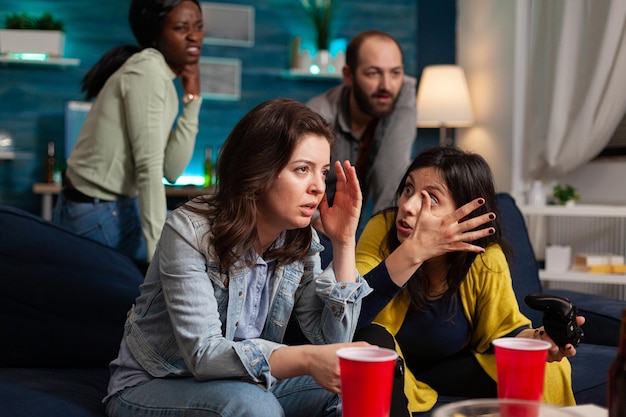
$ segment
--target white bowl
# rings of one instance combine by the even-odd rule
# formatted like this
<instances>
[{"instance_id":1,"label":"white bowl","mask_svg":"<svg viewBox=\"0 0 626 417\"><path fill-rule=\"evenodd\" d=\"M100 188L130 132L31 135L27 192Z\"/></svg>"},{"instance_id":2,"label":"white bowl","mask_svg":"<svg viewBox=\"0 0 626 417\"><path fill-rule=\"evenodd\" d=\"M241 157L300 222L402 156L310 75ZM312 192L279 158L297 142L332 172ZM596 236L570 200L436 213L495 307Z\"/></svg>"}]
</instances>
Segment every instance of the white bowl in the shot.
<instances>
[{"instance_id":1,"label":"white bowl","mask_svg":"<svg viewBox=\"0 0 626 417\"><path fill-rule=\"evenodd\" d=\"M433 412L432 417L579 417L569 410L546 404L527 401L515 400L481 399L473 399L446 404L436 408Z\"/></svg>"}]
</instances>

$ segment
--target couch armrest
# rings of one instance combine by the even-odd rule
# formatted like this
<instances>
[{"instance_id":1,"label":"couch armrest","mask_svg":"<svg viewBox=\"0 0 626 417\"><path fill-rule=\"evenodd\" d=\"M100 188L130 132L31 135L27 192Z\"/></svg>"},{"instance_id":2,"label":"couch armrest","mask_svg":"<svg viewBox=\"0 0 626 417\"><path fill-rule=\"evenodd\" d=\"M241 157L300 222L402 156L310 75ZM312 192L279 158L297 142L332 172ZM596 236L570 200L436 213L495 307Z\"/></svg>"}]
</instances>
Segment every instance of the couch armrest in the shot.
<instances>
[{"instance_id":1,"label":"couch armrest","mask_svg":"<svg viewBox=\"0 0 626 417\"><path fill-rule=\"evenodd\" d=\"M139 293L139 287L143 281L143 275L130 258L112 248L58 226L17 208L0 206L0 297L0 367L13 367L64 368L106 367L117 355L127 313Z\"/></svg>"},{"instance_id":2,"label":"couch armrest","mask_svg":"<svg viewBox=\"0 0 626 417\"><path fill-rule=\"evenodd\" d=\"M582 327L584 331L585 335L583 343L613 346L618 346L621 320L622 314L622 309L626 308L626 301L614 299L602 296L561 289L547 289L545 292L568 299L577 306L579 310L579 314L585 317L586 321Z\"/></svg>"}]
</instances>

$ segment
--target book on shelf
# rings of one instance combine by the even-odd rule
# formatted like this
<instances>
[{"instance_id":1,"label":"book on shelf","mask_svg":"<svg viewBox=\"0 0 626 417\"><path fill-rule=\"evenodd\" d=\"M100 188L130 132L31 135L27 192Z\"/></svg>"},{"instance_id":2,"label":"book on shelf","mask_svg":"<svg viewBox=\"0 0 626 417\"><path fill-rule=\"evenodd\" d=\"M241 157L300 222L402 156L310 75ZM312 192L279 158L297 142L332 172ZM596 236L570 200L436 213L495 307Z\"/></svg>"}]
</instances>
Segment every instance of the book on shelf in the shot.
<instances>
[{"instance_id":1,"label":"book on shelf","mask_svg":"<svg viewBox=\"0 0 626 417\"><path fill-rule=\"evenodd\" d=\"M572 270L593 273L626 273L626 266L624 256L611 253L575 253L572 266Z\"/></svg>"},{"instance_id":2,"label":"book on shelf","mask_svg":"<svg viewBox=\"0 0 626 417\"><path fill-rule=\"evenodd\" d=\"M577 265L573 264L571 270L573 271L577 271L589 273L608 274L626 274L626 264L620 265L599 265L586 267L581 265Z\"/></svg>"}]
</instances>

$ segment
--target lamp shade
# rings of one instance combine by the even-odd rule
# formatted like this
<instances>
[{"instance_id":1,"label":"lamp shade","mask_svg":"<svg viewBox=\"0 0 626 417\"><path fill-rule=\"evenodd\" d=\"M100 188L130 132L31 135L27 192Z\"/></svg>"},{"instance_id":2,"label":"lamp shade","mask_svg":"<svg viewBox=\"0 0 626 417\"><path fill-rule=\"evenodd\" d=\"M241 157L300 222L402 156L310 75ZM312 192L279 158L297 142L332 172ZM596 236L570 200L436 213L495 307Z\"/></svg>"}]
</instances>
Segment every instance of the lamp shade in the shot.
<instances>
[{"instance_id":1,"label":"lamp shade","mask_svg":"<svg viewBox=\"0 0 626 417\"><path fill-rule=\"evenodd\" d=\"M467 82L462 68L454 65L433 65L424 68L418 88L417 99L417 126L424 127L466 127L472 125L474 121Z\"/></svg>"}]
</instances>

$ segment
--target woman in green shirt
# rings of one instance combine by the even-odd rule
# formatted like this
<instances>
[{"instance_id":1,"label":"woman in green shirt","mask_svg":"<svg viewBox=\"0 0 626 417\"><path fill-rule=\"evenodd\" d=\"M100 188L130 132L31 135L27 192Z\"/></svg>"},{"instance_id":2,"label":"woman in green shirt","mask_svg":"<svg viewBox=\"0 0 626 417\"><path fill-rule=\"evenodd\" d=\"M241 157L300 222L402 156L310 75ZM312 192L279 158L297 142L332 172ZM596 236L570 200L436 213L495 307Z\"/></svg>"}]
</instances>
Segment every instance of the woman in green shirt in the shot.
<instances>
[{"instance_id":1,"label":"woman in green shirt","mask_svg":"<svg viewBox=\"0 0 626 417\"><path fill-rule=\"evenodd\" d=\"M67 163L63 187L54 210L53 222L113 247L138 261L150 262L166 216L166 197L162 178L174 182L188 164L193 152L201 103L198 65L204 33L201 8L197 0L132 0L129 13L129 22L139 46L119 46L106 53L84 77L82 87L87 99L95 99ZM179 99L174 81L181 78L183 110L179 118Z\"/></svg>"}]
</instances>

